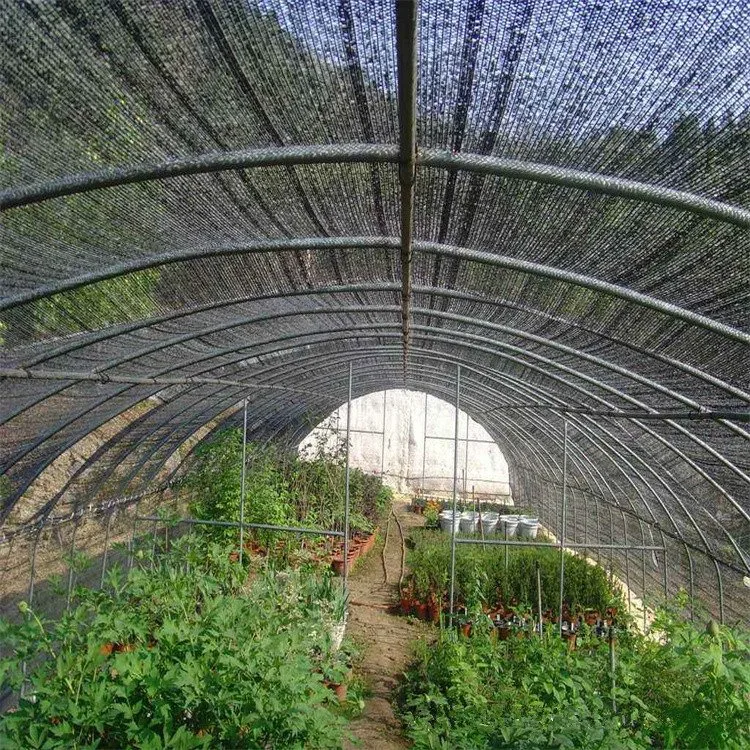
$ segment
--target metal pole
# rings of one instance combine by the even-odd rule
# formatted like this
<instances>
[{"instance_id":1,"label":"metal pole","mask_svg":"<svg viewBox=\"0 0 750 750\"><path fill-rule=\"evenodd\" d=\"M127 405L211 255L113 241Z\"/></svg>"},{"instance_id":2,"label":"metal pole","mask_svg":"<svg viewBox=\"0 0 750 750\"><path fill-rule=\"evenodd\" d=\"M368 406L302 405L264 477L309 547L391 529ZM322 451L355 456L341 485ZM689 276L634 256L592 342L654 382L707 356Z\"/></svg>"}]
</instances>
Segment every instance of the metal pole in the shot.
<instances>
[{"instance_id":1,"label":"metal pole","mask_svg":"<svg viewBox=\"0 0 750 750\"><path fill-rule=\"evenodd\" d=\"M383 409L382 432L381 455L381 470L380 474L382 479L384 475L385 457L386 426L386 409L387 391L383 391Z\"/></svg>"},{"instance_id":2,"label":"metal pole","mask_svg":"<svg viewBox=\"0 0 750 750\"><path fill-rule=\"evenodd\" d=\"M612 710L615 714L617 709L616 700L616 672L615 649L615 638L613 625L610 625L608 634L609 638L609 657L611 681L611 692Z\"/></svg>"},{"instance_id":3,"label":"metal pole","mask_svg":"<svg viewBox=\"0 0 750 750\"><path fill-rule=\"evenodd\" d=\"M508 561L509 551L508 553L509 545L507 544L508 540L507 522L501 521L503 523L504 531L504 539L505 543L504 552L504 557L505 571L507 574L508 566Z\"/></svg>"},{"instance_id":4,"label":"metal pole","mask_svg":"<svg viewBox=\"0 0 750 750\"><path fill-rule=\"evenodd\" d=\"M627 594L628 602L627 601L628 611L630 615L632 604L632 599L630 583L629 551L626 547L625 552L625 570ZM628 545L627 524L627 520L623 511L621 510L624 531L623 536L624 543Z\"/></svg>"},{"instance_id":5,"label":"metal pole","mask_svg":"<svg viewBox=\"0 0 750 750\"><path fill-rule=\"evenodd\" d=\"M425 495L425 478L426 456L427 432L427 410L428 394L425 392L424 417L424 425L423 448L422 474L421 493Z\"/></svg>"},{"instance_id":6,"label":"metal pole","mask_svg":"<svg viewBox=\"0 0 750 750\"><path fill-rule=\"evenodd\" d=\"M641 532L642 542L645 548L641 551L642 559L642 592L643 628L644 635L647 631L646 593L646 556L645 543L646 545L645 531L643 526L643 522L639 520L639 524Z\"/></svg>"},{"instance_id":7,"label":"metal pole","mask_svg":"<svg viewBox=\"0 0 750 750\"><path fill-rule=\"evenodd\" d=\"M567 484L567 465L568 443L568 424L565 418L563 424L563 472L562 495L561 523L559 543L560 555L559 607L558 625L560 637L562 637L564 587L564 555L565 557L564 545L566 524Z\"/></svg>"},{"instance_id":8,"label":"metal pole","mask_svg":"<svg viewBox=\"0 0 750 750\"><path fill-rule=\"evenodd\" d=\"M664 547L663 558L663 579L664 599L665 604L669 596L668 579L667 550L666 539L664 533L660 530L662 545Z\"/></svg>"},{"instance_id":9,"label":"metal pole","mask_svg":"<svg viewBox=\"0 0 750 750\"><path fill-rule=\"evenodd\" d=\"M352 362L349 363L348 378L347 419L346 430L346 453L345 476L345 498L344 521L344 549L343 572L343 583L345 589L348 581L348 562L349 540L349 522L350 500L350 433L351 411L352 389Z\"/></svg>"},{"instance_id":10,"label":"metal pole","mask_svg":"<svg viewBox=\"0 0 750 750\"><path fill-rule=\"evenodd\" d=\"M70 554L69 574L68 579L68 584L66 604L66 610L68 610L70 606L72 595L72 591L74 580L74 566L75 562L74 558L75 552L75 544L78 525L78 518L76 518L74 522L74 526L71 543Z\"/></svg>"},{"instance_id":11,"label":"metal pole","mask_svg":"<svg viewBox=\"0 0 750 750\"><path fill-rule=\"evenodd\" d=\"M714 564L716 569L718 583L719 605L719 610L720 624L724 625L725 621L724 612L724 598L723 583L719 565L716 559L712 558Z\"/></svg>"},{"instance_id":12,"label":"metal pole","mask_svg":"<svg viewBox=\"0 0 750 750\"><path fill-rule=\"evenodd\" d=\"M467 491L468 469L468 458L469 450L468 452L469 442L469 417L467 413L466 418L466 435L464 464L463 487L464 498L467 498Z\"/></svg>"},{"instance_id":13,"label":"metal pole","mask_svg":"<svg viewBox=\"0 0 750 750\"><path fill-rule=\"evenodd\" d=\"M101 574L100 579L100 590L104 585L108 554L108 547L112 522L115 511L114 511L108 515L105 535L104 548L102 558Z\"/></svg>"},{"instance_id":14,"label":"metal pole","mask_svg":"<svg viewBox=\"0 0 750 750\"><path fill-rule=\"evenodd\" d=\"M29 607L33 606L35 580L36 560L39 541L42 531L41 525L36 533L32 551L29 585L27 599ZM23 680L20 689L20 696L23 697L25 693L27 670L28 666L25 660L22 665L22 672ZM25 613L26 620L30 617L30 613Z\"/></svg>"},{"instance_id":15,"label":"metal pole","mask_svg":"<svg viewBox=\"0 0 750 750\"><path fill-rule=\"evenodd\" d=\"M541 639L543 636L543 624L542 609L541 586L540 564L538 560L536 562L537 595L537 603L539 626L539 635Z\"/></svg>"},{"instance_id":16,"label":"metal pole","mask_svg":"<svg viewBox=\"0 0 750 750\"><path fill-rule=\"evenodd\" d=\"M281 532L329 536L344 537L344 531L278 525L257 523L244 523L245 528L253 528ZM217 526L229 528L239 528L239 522L233 522L187 518L183 518L178 522L190 525L202 525ZM157 517L151 516L142 516L137 519L143 521L162 520Z\"/></svg>"},{"instance_id":17,"label":"metal pole","mask_svg":"<svg viewBox=\"0 0 750 750\"><path fill-rule=\"evenodd\" d=\"M458 443L459 421L460 395L460 388L461 366L457 364L456 381L455 416L454 431L454 459L453 482L453 491L452 502L453 510L451 530L451 558L450 581L449 626L452 627L454 610L455 580L456 533L457 492L458 462Z\"/></svg>"},{"instance_id":18,"label":"metal pole","mask_svg":"<svg viewBox=\"0 0 750 750\"><path fill-rule=\"evenodd\" d=\"M246 464L247 442L247 416L248 400L246 396L243 405L243 431L242 454L241 479L240 507L239 532L239 564L243 565L244 539L244 514L246 487Z\"/></svg>"},{"instance_id":19,"label":"metal pole","mask_svg":"<svg viewBox=\"0 0 750 750\"><path fill-rule=\"evenodd\" d=\"M692 557L688 545L684 544L688 559L689 581L690 612L691 621L694 621L694 579Z\"/></svg>"}]
</instances>

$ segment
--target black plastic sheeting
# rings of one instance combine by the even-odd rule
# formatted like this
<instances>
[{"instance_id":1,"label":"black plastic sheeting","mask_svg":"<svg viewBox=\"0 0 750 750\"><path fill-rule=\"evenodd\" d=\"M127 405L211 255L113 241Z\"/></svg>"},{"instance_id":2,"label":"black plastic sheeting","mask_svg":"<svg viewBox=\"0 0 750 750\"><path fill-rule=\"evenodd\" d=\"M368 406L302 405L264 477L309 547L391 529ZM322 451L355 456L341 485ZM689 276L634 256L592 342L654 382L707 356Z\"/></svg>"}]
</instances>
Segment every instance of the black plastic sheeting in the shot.
<instances>
[{"instance_id":1,"label":"black plastic sheeting","mask_svg":"<svg viewBox=\"0 0 750 750\"><path fill-rule=\"evenodd\" d=\"M747 619L750 565L750 461L748 423L750 244L750 12L743 0L594 2L422 1L418 13L417 160L407 366L403 366L398 84L395 3L382 0L137 2L133 0L10 0L0 6L0 207L0 530L5 536L170 481L176 449L206 423L214 427L249 397L251 438L295 442L346 398L348 363L353 362L355 395L403 386L453 401L457 365L462 365L462 407L495 438L508 459L516 498L537 508L545 526L560 526L563 409L569 409L569 541L667 545L643 573L640 553L632 553L633 589L649 592L693 584L716 610L719 569L727 615ZM81 439L83 458L68 469L59 492L28 491L35 479ZM625 419L586 412L728 412L723 419Z\"/></svg>"}]
</instances>

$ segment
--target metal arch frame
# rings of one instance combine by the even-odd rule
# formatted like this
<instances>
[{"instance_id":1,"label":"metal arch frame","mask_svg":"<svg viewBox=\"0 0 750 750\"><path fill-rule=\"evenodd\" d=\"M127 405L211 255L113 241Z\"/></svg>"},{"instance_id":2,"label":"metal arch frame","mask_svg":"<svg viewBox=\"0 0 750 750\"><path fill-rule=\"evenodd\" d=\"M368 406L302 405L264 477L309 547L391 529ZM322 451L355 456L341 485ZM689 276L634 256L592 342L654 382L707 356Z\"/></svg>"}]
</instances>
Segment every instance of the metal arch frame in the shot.
<instances>
[{"instance_id":1,"label":"metal arch frame","mask_svg":"<svg viewBox=\"0 0 750 750\"><path fill-rule=\"evenodd\" d=\"M641 521L651 526L655 525L654 520L650 521L646 519L643 519L643 517L636 513L632 514ZM711 550L710 546L706 545L706 549L705 551L701 550L702 553L711 555L713 554ZM654 493L660 505L664 505L663 504L660 499L656 493ZM602 476L602 481L603 481L608 484L609 484L608 480L606 478ZM625 475L628 480L629 483L632 484L632 479L626 475ZM690 516L689 512L685 509L684 511L686 516L690 517ZM644 502L644 506L648 507L648 503ZM650 487L647 482L643 480L645 484ZM679 537L679 532L676 526L676 530L678 533L678 539ZM610 487L610 494L612 494L612 491ZM587 463L592 463L589 461L587 461ZM599 473L598 470L597 468L597 472Z\"/></svg>"},{"instance_id":2,"label":"metal arch frame","mask_svg":"<svg viewBox=\"0 0 750 750\"><path fill-rule=\"evenodd\" d=\"M399 148L392 145L368 144L321 144L207 153L202 155L176 158L157 163L145 163L78 174L0 191L0 211L17 208L63 196L89 192L94 190L174 177L264 167L338 163L399 163ZM750 210L687 192L627 179L569 168L505 158L463 152L458 154L438 149L420 149L415 157L416 166L497 176L577 189L684 210L702 217L750 228Z\"/></svg>"},{"instance_id":3,"label":"metal arch frame","mask_svg":"<svg viewBox=\"0 0 750 750\"><path fill-rule=\"evenodd\" d=\"M523 355L543 362L547 365L559 369L587 382L591 383L622 398L632 404L647 411L653 410L638 400L577 370L571 368L544 357L492 339L493 343L505 349L514 350ZM681 426L669 419L669 424L723 463L746 482L750 483L750 479L737 467L709 446L699 438ZM750 522L750 516L736 501L732 496L685 455L681 454L682 458L688 462L695 470L699 472L734 505L737 510ZM186 367L208 359L238 351L243 351L245 347L238 349L234 347L224 351L220 350L210 357L195 358L185 365ZM488 340L484 337L478 337L463 331L458 331L451 329L440 329L438 330L459 335L463 338L471 338L484 342ZM360 326L358 331L369 330L374 326L380 326L380 324ZM412 330L436 330L433 328L414 325ZM473 325L491 327L489 323L471 321ZM739 429L723 420L719 421L730 429ZM242 359L241 357L221 365L226 366ZM300 337L307 334L294 334L291 338ZM641 425L642 428L654 434L653 431ZM744 437L748 437L742 430L738 432ZM158 371L155 376L161 375L164 371ZM615 366L610 364L609 368L614 370ZM452 315L443 312L444 317ZM667 444L676 450L669 441ZM662 442L667 439L660 436ZM527 368L532 366L526 363ZM412 310L416 313L420 310Z\"/></svg>"},{"instance_id":4,"label":"metal arch frame","mask_svg":"<svg viewBox=\"0 0 750 750\"><path fill-rule=\"evenodd\" d=\"M135 272L186 261L234 255L258 254L289 251L364 250L397 250L400 246L400 239L393 237L353 237L312 237L287 240L270 240L230 245L216 245L171 252L113 265L105 269L71 278L59 283L45 286L20 295L0 300L0 311L7 310L32 301L101 281ZM427 254L445 256L503 268L570 284L619 298L745 344L750 343L750 335L733 327L657 298L589 276L558 268L499 254L435 242L413 241L412 250Z\"/></svg>"},{"instance_id":5,"label":"metal arch frame","mask_svg":"<svg viewBox=\"0 0 750 750\"><path fill-rule=\"evenodd\" d=\"M91 372L100 373L134 360L192 340L216 333L223 333L234 328L301 315L338 314L354 314L374 312L395 312L400 309L394 306L376 305L361 305L349 307L300 309L251 316L237 319L180 335L131 353L114 361L107 362L94 368ZM437 311L414 307L411 311L415 314L432 315L437 317L499 332L525 339L579 358L633 380L692 408L700 410L700 404L654 381L601 358L526 331L483 320L476 320L471 317L448 312ZM750 440L750 436L743 432L742 436Z\"/></svg>"},{"instance_id":6,"label":"metal arch frame","mask_svg":"<svg viewBox=\"0 0 750 750\"><path fill-rule=\"evenodd\" d=\"M175 312L116 326L94 333L76 337L75 341L33 357L28 360L22 360L20 366L24 368L32 367L59 356L83 349L98 342L112 340L120 336L167 322L236 305L254 303L269 300L281 300L343 294L362 292L385 293L398 291L400 287L397 282L380 282L336 285L285 291L281 293L249 296L214 302L187 309L183 308ZM505 307L578 329L611 342L616 346L631 350L642 356L651 358L682 371L746 401L750 401L750 394L697 368L656 352L652 352L629 342L594 331L577 321L552 315L544 310L474 293L429 286L412 286L412 293L444 297L449 299L468 300L495 307Z\"/></svg>"},{"instance_id":7,"label":"metal arch frame","mask_svg":"<svg viewBox=\"0 0 750 750\"><path fill-rule=\"evenodd\" d=\"M168 320L179 318L229 305L272 298L276 295L263 295L259 297L225 301L174 314L161 316L146 323L141 322L126 326L124 331L120 326L116 332L90 337L84 342L79 341L71 345L60 347L44 356L37 356L24 363L24 367L41 363L55 357L90 345L98 341L104 340ZM284 298L309 294L313 295L365 291L385 292L397 290L398 284L358 285L360 284L287 293ZM429 288L415 288L415 293L438 294L448 297L469 298L503 307L504 303L474 295ZM8 415L4 421L8 421L46 399L63 391L72 386L65 385L60 388L52 391ZM741 396L746 394L704 373L698 371L690 373ZM48 438L87 412L83 412L79 415L69 418L62 426L58 425L54 432L47 432ZM677 361L668 362L681 369L692 368ZM629 346L642 355L650 356L648 352L637 347ZM628 343L610 339L616 344L628 347ZM32 447L33 450L44 441L40 437ZM118 395L129 388L125 387L113 395ZM510 304L509 307L524 309L523 307ZM529 308L528 312L544 315ZM101 404L107 397L101 400L92 409ZM550 320L554 316L545 316ZM664 358L655 355L659 360Z\"/></svg>"},{"instance_id":8,"label":"metal arch frame","mask_svg":"<svg viewBox=\"0 0 750 750\"><path fill-rule=\"evenodd\" d=\"M563 382L565 382L567 386L571 387L573 385L571 384L566 381ZM529 363L524 363L524 366L531 366L527 364ZM577 376L580 376L580 373L576 373ZM591 394L587 392L587 395L589 395Z\"/></svg>"}]
</instances>

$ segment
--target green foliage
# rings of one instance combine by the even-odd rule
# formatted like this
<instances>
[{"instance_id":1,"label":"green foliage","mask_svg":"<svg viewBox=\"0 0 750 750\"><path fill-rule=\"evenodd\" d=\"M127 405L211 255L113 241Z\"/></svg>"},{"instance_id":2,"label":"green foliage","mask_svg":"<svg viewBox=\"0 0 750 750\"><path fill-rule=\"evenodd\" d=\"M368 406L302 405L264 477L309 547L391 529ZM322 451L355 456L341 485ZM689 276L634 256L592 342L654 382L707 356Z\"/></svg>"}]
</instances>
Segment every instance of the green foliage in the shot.
<instances>
[{"instance_id":1,"label":"green foliage","mask_svg":"<svg viewBox=\"0 0 750 750\"><path fill-rule=\"evenodd\" d=\"M161 273L155 269L142 272L91 284L69 291L38 300L34 305L35 325L38 333L44 335L58 335L101 328L118 323L149 317L156 308L155 294Z\"/></svg>"},{"instance_id":2,"label":"green foliage","mask_svg":"<svg viewBox=\"0 0 750 750\"><path fill-rule=\"evenodd\" d=\"M322 674L336 667L329 632L337 608L331 578L309 570L267 573L248 586L241 566L229 560L229 549L200 538L175 540L171 553L148 569L134 568L126 578L120 569L111 569L105 591L76 590L76 606L57 622L44 622L26 605L21 607L26 619L18 626L0 620L0 637L14 650L14 657L0 663L0 681L18 690L23 680L22 662L32 665L29 688L16 711L0 719L0 746L7 748L129 747L138 748L300 748L340 746L343 723L330 691L323 686Z\"/></svg>"},{"instance_id":3,"label":"green foliage","mask_svg":"<svg viewBox=\"0 0 750 750\"><path fill-rule=\"evenodd\" d=\"M320 454L308 461L282 452L273 445L261 446L250 443L247 447L246 489L244 518L246 522L330 528L343 527L345 499L345 467L340 453ZM197 451L198 461L183 482L192 493L191 512L200 519L239 521L242 454L242 430L232 429L224 431ZM355 468L350 471L350 526L354 530L371 532L390 505L392 494L379 478L367 474ZM234 539L236 530L214 529L205 531L212 539ZM280 537L272 532L259 532L254 535L265 545Z\"/></svg>"},{"instance_id":4,"label":"green foliage","mask_svg":"<svg viewBox=\"0 0 750 750\"><path fill-rule=\"evenodd\" d=\"M557 611L559 604L559 584L560 558L558 550L546 548L513 548L509 549L507 571L505 565L505 551L499 546L464 545L458 547L456 555L456 598L471 608L483 605L536 605L536 564L540 566L543 609ZM448 591L450 564L450 537L442 532L425 530L413 532L414 548L409 552L408 565L412 572L410 577L415 593L424 600L431 594L442 600ZM564 601L572 611L593 608L602 612L609 606L619 604L619 599L610 586L604 571L573 554L565 553Z\"/></svg>"},{"instance_id":5,"label":"green foliage","mask_svg":"<svg viewBox=\"0 0 750 750\"><path fill-rule=\"evenodd\" d=\"M616 641L616 684L614 695L617 711L613 711L608 641L597 638L583 625L575 652L553 634L494 641L481 629L467 640L452 631L441 631L437 644L422 647L414 664L407 673L398 698L408 734L416 748L623 748L667 747L739 750L750 745L750 633L721 626L715 636L663 612L657 619L663 643L623 630Z\"/></svg>"}]
</instances>

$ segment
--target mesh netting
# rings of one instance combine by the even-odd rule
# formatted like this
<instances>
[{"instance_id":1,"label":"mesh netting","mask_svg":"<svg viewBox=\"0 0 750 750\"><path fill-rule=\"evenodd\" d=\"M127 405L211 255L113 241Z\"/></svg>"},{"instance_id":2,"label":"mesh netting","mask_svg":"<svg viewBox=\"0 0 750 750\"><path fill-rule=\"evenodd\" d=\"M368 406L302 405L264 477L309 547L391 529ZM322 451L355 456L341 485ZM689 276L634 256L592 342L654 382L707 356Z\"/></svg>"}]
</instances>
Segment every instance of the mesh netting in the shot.
<instances>
[{"instance_id":1,"label":"mesh netting","mask_svg":"<svg viewBox=\"0 0 750 750\"><path fill-rule=\"evenodd\" d=\"M13 0L0 5L0 207L4 208L0 230L0 523L6 564L17 564L8 544L54 522L167 484L182 471L194 445L225 423L236 424L238 404L248 396L250 438L293 443L346 399L348 364L353 363L355 396L391 387L408 387L451 401L461 364L461 407L488 430L508 457L515 494L555 532L561 522L563 409L569 426L567 537L573 541L663 546L644 567L641 552L613 551L613 561L645 596L685 586L731 617L747 617L750 567L748 291L750 287L750 11L743 0L631 3L422 1L411 30L398 3L374 0L298 3L281 0L187 0L165 3L124 0ZM409 123L409 72L408 60L416 60L415 119ZM413 202L410 187L410 124L416 137ZM614 411L637 412L643 419L612 417ZM413 205L413 243L406 231Z\"/></svg>"}]
</instances>

